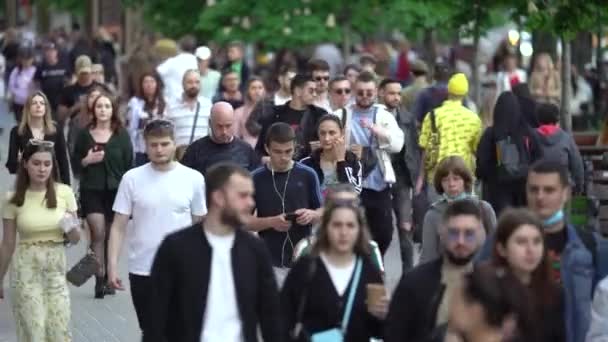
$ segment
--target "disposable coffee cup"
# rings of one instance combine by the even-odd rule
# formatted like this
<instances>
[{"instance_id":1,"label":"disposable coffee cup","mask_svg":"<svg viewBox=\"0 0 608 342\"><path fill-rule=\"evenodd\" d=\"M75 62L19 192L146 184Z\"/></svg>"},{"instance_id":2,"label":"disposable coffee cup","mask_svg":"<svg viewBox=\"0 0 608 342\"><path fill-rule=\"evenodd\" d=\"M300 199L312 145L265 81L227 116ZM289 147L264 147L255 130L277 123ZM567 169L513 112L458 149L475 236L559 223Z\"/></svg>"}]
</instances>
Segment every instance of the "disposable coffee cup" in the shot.
<instances>
[{"instance_id":1,"label":"disposable coffee cup","mask_svg":"<svg viewBox=\"0 0 608 342\"><path fill-rule=\"evenodd\" d=\"M386 295L386 289L384 285L379 283L375 284L373 283L371 284L367 284L367 302L368 306L374 305L379 303Z\"/></svg>"}]
</instances>

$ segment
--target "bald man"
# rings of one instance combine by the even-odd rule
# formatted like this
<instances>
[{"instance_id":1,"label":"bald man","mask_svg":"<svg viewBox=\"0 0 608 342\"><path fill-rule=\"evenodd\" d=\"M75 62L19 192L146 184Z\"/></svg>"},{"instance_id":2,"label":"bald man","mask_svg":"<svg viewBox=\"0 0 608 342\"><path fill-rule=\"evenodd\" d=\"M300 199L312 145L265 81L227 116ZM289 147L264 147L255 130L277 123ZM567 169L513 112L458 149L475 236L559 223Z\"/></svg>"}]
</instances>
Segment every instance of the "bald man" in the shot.
<instances>
[{"instance_id":1,"label":"bald man","mask_svg":"<svg viewBox=\"0 0 608 342\"><path fill-rule=\"evenodd\" d=\"M198 171L205 176L207 170L213 165L223 161L229 161L241 166L251 171L258 167L260 163L258 156L250 145L234 135L235 129L235 120L234 109L229 103L221 101L216 103L212 106L209 119L210 135L197 140L190 145L186 151L181 161L182 164Z\"/></svg>"},{"instance_id":2,"label":"bald man","mask_svg":"<svg viewBox=\"0 0 608 342\"><path fill-rule=\"evenodd\" d=\"M196 69L185 71L182 81L183 92L181 97L174 101L170 102L167 112L166 119L171 120L175 126L175 139L178 147L191 144L194 141L207 135L209 131L208 123L212 104L209 99L199 95L200 85L200 75Z\"/></svg>"}]
</instances>

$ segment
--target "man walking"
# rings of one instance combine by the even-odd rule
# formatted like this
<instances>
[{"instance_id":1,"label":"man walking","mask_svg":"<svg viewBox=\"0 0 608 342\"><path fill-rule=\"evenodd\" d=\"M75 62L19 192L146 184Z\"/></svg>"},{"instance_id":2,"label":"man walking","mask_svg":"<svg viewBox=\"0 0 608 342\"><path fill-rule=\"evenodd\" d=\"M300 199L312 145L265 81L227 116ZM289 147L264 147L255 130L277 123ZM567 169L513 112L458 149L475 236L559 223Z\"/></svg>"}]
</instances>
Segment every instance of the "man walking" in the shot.
<instances>
[{"instance_id":1,"label":"man walking","mask_svg":"<svg viewBox=\"0 0 608 342\"><path fill-rule=\"evenodd\" d=\"M183 76L183 92L181 97L176 101L170 104L166 118L174 123L175 127L175 139L177 146L188 145L195 140L208 135L208 127L211 105L211 101L207 98L199 96L200 90L200 75L197 69L192 69L187 71Z\"/></svg>"},{"instance_id":2,"label":"man walking","mask_svg":"<svg viewBox=\"0 0 608 342\"><path fill-rule=\"evenodd\" d=\"M194 169L205 175L208 169L219 162L226 161L230 161L250 171L252 171L259 166L259 159L251 146L247 143L234 135L234 129L235 119L234 110L230 104L226 102L216 102L211 109L210 121L211 134L193 142L186 151L181 161L184 165Z\"/></svg>"},{"instance_id":3,"label":"man walking","mask_svg":"<svg viewBox=\"0 0 608 342\"><path fill-rule=\"evenodd\" d=\"M388 111L393 114L404 135L404 144L400 152L391 155L392 163L396 178L396 183L391 187L393 208L397 221L397 226L400 243L403 270L407 272L413 265L413 188L416 181L420 162L419 156L420 152L417 146L418 136L415 118L408 112L401 110L401 83L394 79L386 79L381 82L379 96Z\"/></svg>"},{"instance_id":4,"label":"man walking","mask_svg":"<svg viewBox=\"0 0 608 342\"><path fill-rule=\"evenodd\" d=\"M37 84L38 88L47 96L51 106L51 112L55 121L59 117L57 112L62 91L63 88L67 82L69 74L69 69L67 64L64 59L60 59L59 53L55 43L49 41L43 44L44 56L44 62L37 68L34 76L34 80Z\"/></svg>"},{"instance_id":5,"label":"man walking","mask_svg":"<svg viewBox=\"0 0 608 342\"><path fill-rule=\"evenodd\" d=\"M211 342L251 342L258 341L258 330L265 342L282 341L278 291L272 270L270 258L263 242L241 228L254 206L254 186L249 172L237 166L219 163L208 171L206 181L206 200L210 211L202 222L168 236L162 243L155 258L152 270L155 297L151 302L151 313L154 325L151 334L145 336L144 342L154 341Z\"/></svg>"},{"instance_id":6,"label":"man walking","mask_svg":"<svg viewBox=\"0 0 608 342\"><path fill-rule=\"evenodd\" d=\"M330 68L328 63L324 60L318 59L313 59L308 64L308 69L315 83L316 87L316 95L314 105L321 108L328 112L331 112L331 106L329 101L328 90L328 85L330 77Z\"/></svg>"},{"instance_id":7,"label":"man walking","mask_svg":"<svg viewBox=\"0 0 608 342\"><path fill-rule=\"evenodd\" d=\"M161 242L166 235L200 220L206 212L204 193L204 179L199 173L174 161L173 158L176 148L173 125L170 121L157 120L149 122L144 131L147 154L150 162L127 172L122 178L113 207L115 214L110 232L108 266L108 277L109 285L122 291L124 287L117 273L118 258L125 236L129 219L132 216L132 224L127 235L129 262L129 277L132 299L144 339L148 337L151 325L151 304L156 298L151 291L152 283L150 274L153 258Z\"/></svg>"},{"instance_id":8,"label":"man walking","mask_svg":"<svg viewBox=\"0 0 608 342\"><path fill-rule=\"evenodd\" d=\"M195 55L197 59L198 65L198 69L200 74L201 80L200 92L199 95L209 99L212 99L215 95L218 89L219 83L221 78L221 74L216 70L210 68L209 64L212 54L210 49L206 46L201 46L196 49Z\"/></svg>"}]
</instances>

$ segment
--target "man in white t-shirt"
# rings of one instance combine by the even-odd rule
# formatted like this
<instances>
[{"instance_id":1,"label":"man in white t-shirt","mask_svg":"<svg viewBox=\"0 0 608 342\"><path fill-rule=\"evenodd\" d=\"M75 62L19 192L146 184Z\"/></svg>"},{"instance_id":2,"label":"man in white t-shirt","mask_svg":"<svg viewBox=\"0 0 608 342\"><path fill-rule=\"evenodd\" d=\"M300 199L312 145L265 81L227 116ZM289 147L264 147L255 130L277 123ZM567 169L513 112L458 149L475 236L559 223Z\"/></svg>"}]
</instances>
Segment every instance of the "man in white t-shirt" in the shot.
<instances>
[{"instance_id":1,"label":"man in white t-shirt","mask_svg":"<svg viewBox=\"0 0 608 342\"><path fill-rule=\"evenodd\" d=\"M157 67L156 70L163 80L165 88L164 94L167 100L171 102L179 99L181 95L181 83L184 73L188 70L198 70L198 64L197 59L194 53L196 46L196 40L190 36L185 36L180 43L180 47L182 51L178 54L166 60Z\"/></svg>"},{"instance_id":2,"label":"man in white t-shirt","mask_svg":"<svg viewBox=\"0 0 608 342\"><path fill-rule=\"evenodd\" d=\"M175 139L177 146L188 145L194 141L208 135L209 131L209 120L212 103L208 98L199 95L200 91L200 73L196 70L192 69L187 71L183 76L183 94L179 99L170 103L167 112L166 119L171 120L175 126Z\"/></svg>"},{"instance_id":3,"label":"man in white t-shirt","mask_svg":"<svg viewBox=\"0 0 608 342\"><path fill-rule=\"evenodd\" d=\"M206 213L205 184L203 176L198 172L173 161L176 148L173 123L165 120L153 120L144 127L144 137L146 144L146 151L150 162L127 172L122 178L113 207L115 214L110 234L108 276L109 285L118 290L123 290L124 286L117 273L118 259L126 233L130 288L133 302L142 332L145 337L150 325L150 302L155 299L151 291L150 273L155 254L165 236L171 233L201 220ZM130 217L133 223L126 229Z\"/></svg>"}]
</instances>

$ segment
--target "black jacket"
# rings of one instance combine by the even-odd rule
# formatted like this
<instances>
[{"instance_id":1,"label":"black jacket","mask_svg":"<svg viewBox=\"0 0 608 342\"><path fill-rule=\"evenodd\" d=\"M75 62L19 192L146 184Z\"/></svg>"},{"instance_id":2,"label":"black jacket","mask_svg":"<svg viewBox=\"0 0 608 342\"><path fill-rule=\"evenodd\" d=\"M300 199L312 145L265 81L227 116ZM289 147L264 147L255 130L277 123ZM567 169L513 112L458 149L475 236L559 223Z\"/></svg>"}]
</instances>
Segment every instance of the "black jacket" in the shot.
<instances>
[{"instance_id":1,"label":"black jacket","mask_svg":"<svg viewBox=\"0 0 608 342\"><path fill-rule=\"evenodd\" d=\"M402 110L398 110L395 116L397 121L404 134L404 145L401 151L398 153L391 155L393 167L398 178L400 177L408 184L413 187L416 183L419 173L421 158L421 153L418 142L418 130L416 124L416 119L413 114Z\"/></svg>"},{"instance_id":2,"label":"black jacket","mask_svg":"<svg viewBox=\"0 0 608 342\"><path fill-rule=\"evenodd\" d=\"M344 161L336 163L336 175L339 183L352 184L357 192L360 193L362 189L362 169L361 164L354 153L346 150L346 156ZM300 161L303 164L312 168L317 174L320 184L322 184L324 180L324 174L321 168L320 163L321 150L320 149L313 152L310 156L305 158Z\"/></svg>"},{"instance_id":3,"label":"black jacket","mask_svg":"<svg viewBox=\"0 0 608 342\"><path fill-rule=\"evenodd\" d=\"M326 267L319 257L306 257L298 260L287 276L281 292L281 305L283 309L285 329L283 328L286 342L293 340L288 337L288 333L293 330L297 320L296 314L304 291L308 291L302 319L303 326L306 336L312 334L340 326L346 304L349 291L352 285L352 277L342 297L338 295ZM351 342L368 342L371 337L382 337L382 323L367 311L366 300L366 292L367 284L374 283L383 283L379 270L367 257L363 257L363 261L360 279L357 288L350 318L344 340ZM314 274L310 277L311 262L316 262L316 268Z\"/></svg>"},{"instance_id":4,"label":"black jacket","mask_svg":"<svg viewBox=\"0 0 608 342\"><path fill-rule=\"evenodd\" d=\"M310 105L300 121L300 131L297 135L295 160L299 160L309 156L311 151L309 142L318 140L317 124L319 120L323 115L328 114L324 109L311 105ZM277 122L285 122L282 118L282 113L285 112L291 101L288 101L286 104L272 107L272 114L262 117L259 122L261 127L259 138L255 150L261 156L267 155L265 148L266 133L271 125Z\"/></svg>"},{"instance_id":5,"label":"black jacket","mask_svg":"<svg viewBox=\"0 0 608 342\"><path fill-rule=\"evenodd\" d=\"M431 341L431 335L435 327L437 312L443 296L443 287L441 280L442 259L438 259L418 266L402 277L393 295L386 322L385 342L424 342Z\"/></svg>"},{"instance_id":6,"label":"black jacket","mask_svg":"<svg viewBox=\"0 0 608 342\"><path fill-rule=\"evenodd\" d=\"M54 169L57 171L58 179L65 184L70 185L70 165L69 165L65 139L63 134L57 134L62 130L55 125L56 133L51 135L45 135L44 140L55 142L54 143L55 156L57 164ZM26 126L23 136L18 134L18 126L16 126L11 129L9 141L9 150L6 165L7 168L11 174L15 174L17 172L19 165L18 154L23 151L29 141L33 136L30 128Z\"/></svg>"},{"instance_id":7,"label":"black jacket","mask_svg":"<svg viewBox=\"0 0 608 342\"><path fill-rule=\"evenodd\" d=\"M151 302L151 333L144 336L144 342L162 341L199 342L203 327L203 317L205 312L207 293L210 280L210 270L212 249L199 223L190 227L168 235L162 243L155 257L151 274L154 298ZM280 341L282 334L280 320L278 291L269 255L262 241L241 229L237 229L232 250L232 264L236 296L243 332L244 341L249 342L258 341L258 325L260 326L263 340L269 342Z\"/></svg>"}]
</instances>

